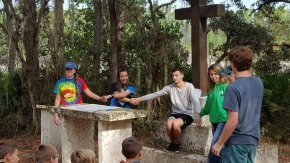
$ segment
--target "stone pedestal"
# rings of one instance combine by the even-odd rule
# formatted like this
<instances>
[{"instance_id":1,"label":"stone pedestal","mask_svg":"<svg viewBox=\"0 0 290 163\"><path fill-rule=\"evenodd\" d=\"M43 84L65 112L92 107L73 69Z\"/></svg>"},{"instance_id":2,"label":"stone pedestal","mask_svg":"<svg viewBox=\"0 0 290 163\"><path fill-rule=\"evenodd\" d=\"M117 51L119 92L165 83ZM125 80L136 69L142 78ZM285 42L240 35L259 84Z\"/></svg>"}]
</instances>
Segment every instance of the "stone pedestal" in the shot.
<instances>
[{"instance_id":1,"label":"stone pedestal","mask_svg":"<svg viewBox=\"0 0 290 163\"><path fill-rule=\"evenodd\" d=\"M42 109L41 129L42 137L41 144L45 143L60 146L62 154L62 162L66 163L70 163L70 157L73 151L81 149L89 149L94 150L96 144L94 140L95 130L94 126L96 121L98 122L98 153L99 163L108 162L119 162L125 159L121 152L121 144L124 139L132 135L132 119L146 116L146 111L144 110L123 109L115 107L91 104L86 104L82 105L72 105L64 107L61 107L61 122L59 126L54 125L53 120L53 114L49 106L37 105L37 108Z\"/></svg>"},{"instance_id":2,"label":"stone pedestal","mask_svg":"<svg viewBox=\"0 0 290 163\"><path fill-rule=\"evenodd\" d=\"M121 158L123 160L127 159L122 155L121 150L123 149L121 148L122 142L125 138L132 136L132 124L131 120L125 120L123 121L115 121L111 122L103 121L98 121L98 141L99 157L99 161L100 163L105 162L112 162L116 163L120 162Z\"/></svg>"},{"instance_id":3,"label":"stone pedestal","mask_svg":"<svg viewBox=\"0 0 290 163\"><path fill-rule=\"evenodd\" d=\"M62 161L63 163L67 163L71 162L71 158L70 160L71 155L75 150L80 149L89 149L94 151L95 149L95 145L94 136L95 130L94 128L95 120L87 119L80 119L73 117L67 116L63 116L63 121L61 125L62 130L61 133L61 137L62 143L61 141L62 147Z\"/></svg>"},{"instance_id":4,"label":"stone pedestal","mask_svg":"<svg viewBox=\"0 0 290 163\"><path fill-rule=\"evenodd\" d=\"M50 144L55 146L60 156L61 156L62 152L61 141L61 127L54 124L54 113L49 109L42 109L41 112L41 140L42 144ZM48 108L46 107L45 107L43 108Z\"/></svg>"}]
</instances>

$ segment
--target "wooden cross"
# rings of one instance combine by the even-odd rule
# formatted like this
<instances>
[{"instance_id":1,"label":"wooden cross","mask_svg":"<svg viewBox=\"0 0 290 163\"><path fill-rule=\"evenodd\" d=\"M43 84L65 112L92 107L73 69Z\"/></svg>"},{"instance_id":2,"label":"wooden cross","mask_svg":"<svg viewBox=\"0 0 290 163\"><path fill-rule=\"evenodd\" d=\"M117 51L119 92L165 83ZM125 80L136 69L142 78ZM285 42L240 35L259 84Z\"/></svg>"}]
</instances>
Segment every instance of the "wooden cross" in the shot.
<instances>
[{"instance_id":1,"label":"wooden cross","mask_svg":"<svg viewBox=\"0 0 290 163\"><path fill-rule=\"evenodd\" d=\"M201 88L202 92L206 92L208 84L207 75L207 29L206 31L207 23L207 17L225 16L225 6L220 4L214 5L206 5L207 0L191 0L191 7L189 8L175 9L175 19L180 20L191 19L191 31L192 53L192 84L197 88Z\"/></svg>"}]
</instances>

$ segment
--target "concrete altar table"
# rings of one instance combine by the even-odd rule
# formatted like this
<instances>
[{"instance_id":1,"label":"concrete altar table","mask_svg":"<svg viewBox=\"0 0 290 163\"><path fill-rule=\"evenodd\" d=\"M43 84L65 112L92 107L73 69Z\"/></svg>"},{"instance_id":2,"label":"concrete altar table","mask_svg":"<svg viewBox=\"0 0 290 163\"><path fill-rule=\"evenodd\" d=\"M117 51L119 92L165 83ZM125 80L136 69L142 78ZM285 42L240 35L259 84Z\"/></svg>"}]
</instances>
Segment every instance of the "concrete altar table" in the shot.
<instances>
[{"instance_id":1,"label":"concrete altar table","mask_svg":"<svg viewBox=\"0 0 290 163\"><path fill-rule=\"evenodd\" d=\"M109 162L114 163L125 159L121 152L121 142L127 137L132 136L132 119L146 116L146 110L125 109L103 105L89 104L84 104L80 105L72 105L60 108L60 113L61 117L59 126L56 126L53 122L54 113L52 107L41 105L37 105L37 108L41 109L41 144L50 144L55 145L62 157L62 163L70 163L70 156L73 151L80 149L90 149L95 151L95 140L94 142L95 128L94 126L96 121L98 122L98 153L99 163Z\"/></svg>"}]
</instances>

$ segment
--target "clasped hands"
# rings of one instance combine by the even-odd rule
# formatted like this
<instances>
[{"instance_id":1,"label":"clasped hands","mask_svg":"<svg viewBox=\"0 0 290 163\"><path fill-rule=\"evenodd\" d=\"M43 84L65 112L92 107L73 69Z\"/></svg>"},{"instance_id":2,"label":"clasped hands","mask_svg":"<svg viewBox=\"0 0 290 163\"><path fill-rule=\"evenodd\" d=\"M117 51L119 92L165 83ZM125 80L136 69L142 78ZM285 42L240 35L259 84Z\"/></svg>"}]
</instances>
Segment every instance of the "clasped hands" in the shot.
<instances>
[{"instance_id":1,"label":"clasped hands","mask_svg":"<svg viewBox=\"0 0 290 163\"><path fill-rule=\"evenodd\" d=\"M102 96L102 99L105 101L103 102L107 102L107 100L111 98L116 97L117 94L121 92L116 91L116 92L113 93L115 94L107 95ZM137 105L141 102L140 98L132 98L131 100L130 98L130 103L133 105Z\"/></svg>"}]
</instances>

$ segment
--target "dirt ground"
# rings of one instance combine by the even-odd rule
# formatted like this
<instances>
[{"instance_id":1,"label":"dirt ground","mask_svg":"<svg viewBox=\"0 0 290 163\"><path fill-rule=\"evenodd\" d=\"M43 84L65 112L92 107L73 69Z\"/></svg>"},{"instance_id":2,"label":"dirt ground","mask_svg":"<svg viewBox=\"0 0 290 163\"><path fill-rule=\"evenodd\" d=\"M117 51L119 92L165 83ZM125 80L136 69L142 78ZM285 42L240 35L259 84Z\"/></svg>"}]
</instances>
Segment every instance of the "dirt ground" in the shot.
<instances>
[{"instance_id":1,"label":"dirt ground","mask_svg":"<svg viewBox=\"0 0 290 163\"><path fill-rule=\"evenodd\" d=\"M17 145L20 151L20 156L21 160L20 163L30 163L34 162L34 152L40 144L40 136L22 135L18 136L14 137L16 138L0 138L0 142L11 143ZM290 163L290 144L278 144L279 150L279 163Z\"/></svg>"}]
</instances>

